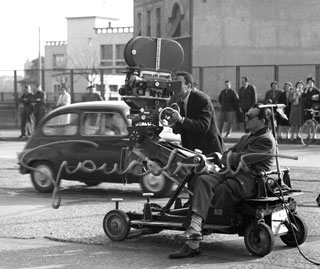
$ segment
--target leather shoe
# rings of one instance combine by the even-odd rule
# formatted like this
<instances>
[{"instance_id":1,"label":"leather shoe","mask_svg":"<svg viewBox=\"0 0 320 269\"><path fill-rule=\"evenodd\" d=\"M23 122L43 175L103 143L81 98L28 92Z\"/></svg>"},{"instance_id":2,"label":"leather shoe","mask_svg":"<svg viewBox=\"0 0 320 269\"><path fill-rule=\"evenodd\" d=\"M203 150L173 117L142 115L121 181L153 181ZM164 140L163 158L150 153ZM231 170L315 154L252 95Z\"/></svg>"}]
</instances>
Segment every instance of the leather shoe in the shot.
<instances>
[{"instance_id":1,"label":"leather shoe","mask_svg":"<svg viewBox=\"0 0 320 269\"><path fill-rule=\"evenodd\" d=\"M191 227L189 227L184 233L176 235L175 239L178 241L180 241L184 242L189 240L198 241L202 240L203 238L203 236L201 232L196 231Z\"/></svg>"},{"instance_id":2,"label":"leather shoe","mask_svg":"<svg viewBox=\"0 0 320 269\"><path fill-rule=\"evenodd\" d=\"M184 258L193 257L200 255L201 253L199 249L200 248L193 249L186 245L185 244L182 248L177 251L173 253L169 254L169 259L180 259Z\"/></svg>"}]
</instances>

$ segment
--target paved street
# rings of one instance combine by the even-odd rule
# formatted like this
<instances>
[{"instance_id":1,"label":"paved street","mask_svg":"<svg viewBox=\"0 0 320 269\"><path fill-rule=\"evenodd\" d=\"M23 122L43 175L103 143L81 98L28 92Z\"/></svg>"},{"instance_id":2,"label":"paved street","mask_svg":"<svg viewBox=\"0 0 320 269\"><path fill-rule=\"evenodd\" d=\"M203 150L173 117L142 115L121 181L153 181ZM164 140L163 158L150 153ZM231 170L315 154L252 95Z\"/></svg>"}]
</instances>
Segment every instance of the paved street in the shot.
<instances>
[{"instance_id":1,"label":"paved street","mask_svg":"<svg viewBox=\"0 0 320 269\"><path fill-rule=\"evenodd\" d=\"M249 254L244 244L243 238L236 235L228 235L214 234L206 237L201 245L202 256L183 260L169 260L167 257L169 253L176 250L179 246L173 239L177 232L171 231L164 231L158 234L128 238L121 242L112 242L106 237L102 228L102 221L105 214L114 207L111 197L123 197L124 201L119 207L125 211L141 211L143 207L143 199L138 185L102 184L97 187L86 188L85 184L62 182L62 202L59 209L52 209L51 204L51 195L38 193L33 189L28 175L19 175L16 164L16 153L21 150L25 142L9 141L0 141L1 154L0 159L0 268L156 268L318 268L305 260L296 248L289 248L276 236L274 250L268 255L262 258L255 257ZM293 188L302 190L304 194L294 197L298 202L298 213L306 221L309 231L307 240L301 247L301 251L309 258L320 263L320 216L319 212L320 208L316 205L315 198L320 192L320 169L318 163L320 156L320 146L312 146L307 148L300 145L283 145L279 146L280 154L300 157L297 161L286 159L281 159L281 167L290 167ZM167 199L152 199L156 203L162 205L166 203Z\"/></svg>"}]
</instances>

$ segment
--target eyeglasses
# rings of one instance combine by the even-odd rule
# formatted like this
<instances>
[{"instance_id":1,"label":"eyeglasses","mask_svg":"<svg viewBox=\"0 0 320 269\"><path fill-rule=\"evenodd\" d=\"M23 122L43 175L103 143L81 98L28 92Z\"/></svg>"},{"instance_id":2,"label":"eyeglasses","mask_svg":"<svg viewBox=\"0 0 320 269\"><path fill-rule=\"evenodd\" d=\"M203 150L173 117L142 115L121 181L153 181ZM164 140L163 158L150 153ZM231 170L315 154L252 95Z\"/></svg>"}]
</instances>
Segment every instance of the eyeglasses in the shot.
<instances>
[{"instance_id":1,"label":"eyeglasses","mask_svg":"<svg viewBox=\"0 0 320 269\"><path fill-rule=\"evenodd\" d=\"M253 119L254 117L258 117L258 115L254 115L246 113L245 112L245 117L249 120Z\"/></svg>"}]
</instances>

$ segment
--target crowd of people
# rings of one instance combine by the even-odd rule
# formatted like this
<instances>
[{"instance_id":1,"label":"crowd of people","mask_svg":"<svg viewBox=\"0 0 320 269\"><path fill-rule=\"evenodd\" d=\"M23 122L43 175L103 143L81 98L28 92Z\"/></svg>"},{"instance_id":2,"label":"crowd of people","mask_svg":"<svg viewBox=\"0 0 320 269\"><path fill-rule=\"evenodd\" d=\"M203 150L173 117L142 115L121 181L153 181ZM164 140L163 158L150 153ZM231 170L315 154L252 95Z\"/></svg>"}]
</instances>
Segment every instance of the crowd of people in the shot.
<instances>
[{"instance_id":1,"label":"crowd of people","mask_svg":"<svg viewBox=\"0 0 320 269\"><path fill-rule=\"evenodd\" d=\"M311 118L311 113L306 109L311 109L320 110L320 103L319 99L320 91L315 85L315 81L312 77L308 77L305 85L303 81L297 81L294 86L291 82L285 82L282 91L279 87L279 83L273 80L270 84L270 88L265 94L263 103L284 104L283 112L276 114L276 123L277 137L280 139L284 138L292 140L300 138L300 129L305 120ZM248 132L245 124L244 117L245 113L249 110L251 106L257 103L257 92L255 86L249 83L248 77L242 77L241 80L242 86L238 91L232 90L230 81L225 81L225 88L220 92L218 100L221 106L219 121L219 130L222 135L225 126L226 132L225 137L229 137L231 135L232 127L236 123L243 123L244 131Z\"/></svg>"},{"instance_id":2,"label":"crowd of people","mask_svg":"<svg viewBox=\"0 0 320 269\"><path fill-rule=\"evenodd\" d=\"M20 138L27 137L32 134L33 130L44 116L46 112L46 94L42 89L41 85L38 85L33 93L30 85L25 85L23 94L19 97L19 102L22 103L21 116L21 133Z\"/></svg>"},{"instance_id":3,"label":"crowd of people","mask_svg":"<svg viewBox=\"0 0 320 269\"><path fill-rule=\"evenodd\" d=\"M19 98L19 102L23 105L20 112L21 126L20 124L21 132L20 138L24 138L28 137L32 134L34 129L45 115L46 113L46 93L42 89L41 85L38 85L35 90L32 90L30 85L25 85L22 94ZM95 86L88 86L86 89L86 93L83 94L82 98L82 102L97 101L103 101L101 94L96 90ZM58 99L56 103L55 108L71 104L71 96L66 87L62 85L59 91Z\"/></svg>"}]
</instances>

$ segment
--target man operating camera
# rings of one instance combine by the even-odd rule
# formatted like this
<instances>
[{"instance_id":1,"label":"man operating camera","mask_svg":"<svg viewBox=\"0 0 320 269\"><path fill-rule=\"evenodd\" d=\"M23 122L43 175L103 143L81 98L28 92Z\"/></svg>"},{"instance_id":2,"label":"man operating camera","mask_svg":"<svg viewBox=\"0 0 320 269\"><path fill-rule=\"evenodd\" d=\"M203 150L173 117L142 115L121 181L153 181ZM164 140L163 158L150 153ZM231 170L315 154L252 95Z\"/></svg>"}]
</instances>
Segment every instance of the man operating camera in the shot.
<instances>
[{"instance_id":1,"label":"man operating camera","mask_svg":"<svg viewBox=\"0 0 320 269\"><path fill-rule=\"evenodd\" d=\"M171 104L175 102L179 104L180 112L174 112L172 117L175 122L173 128L173 132L181 135L182 146L191 150L200 149L203 154L207 155L214 152L218 152L222 153L224 150L224 145L223 140L217 126L217 122L213 105L209 96L202 92L194 88L194 83L192 75L189 73L180 71L175 74L174 81L182 81L181 89L176 91L170 101Z\"/></svg>"}]
</instances>

